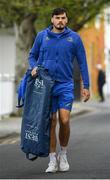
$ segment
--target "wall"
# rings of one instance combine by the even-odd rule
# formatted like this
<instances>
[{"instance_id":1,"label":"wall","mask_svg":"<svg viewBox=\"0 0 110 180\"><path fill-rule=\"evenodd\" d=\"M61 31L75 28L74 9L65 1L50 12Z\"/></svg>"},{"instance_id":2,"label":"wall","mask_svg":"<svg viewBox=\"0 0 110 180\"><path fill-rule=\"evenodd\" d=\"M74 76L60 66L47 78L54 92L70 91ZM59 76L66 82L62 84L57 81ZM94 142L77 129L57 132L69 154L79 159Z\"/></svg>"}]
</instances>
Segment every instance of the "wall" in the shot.
<instances>
[{"instance_id":1,"label":"wall","mask_svg":"<svg viewBox=\"0 0 110 180\"><path fill-rule=\"evenodd\" d=\"M14 92L15 84L14 86L15 78L15 38L12 29L8 30L4 29L0 29L0 116L7 114L11 114L9 113L13 112L14 107Z\"/></svg>"},{"instance_id":2,"label":"wall","mask_svg":"<svg viewBox=\"0 0 110 180\"><path fill-rule=\"evenodd\" d=\"M86 24L84 28L80 31L80 34L82 38L86 51L87 58L89 70L90 77L91 91L92 95L95 96L97 95L97 73L96 64L102 64L103 68L105 66L104 63L104 20L102 15L98 15L93 21L88 24Z\"/></svg>"}]
</instances>

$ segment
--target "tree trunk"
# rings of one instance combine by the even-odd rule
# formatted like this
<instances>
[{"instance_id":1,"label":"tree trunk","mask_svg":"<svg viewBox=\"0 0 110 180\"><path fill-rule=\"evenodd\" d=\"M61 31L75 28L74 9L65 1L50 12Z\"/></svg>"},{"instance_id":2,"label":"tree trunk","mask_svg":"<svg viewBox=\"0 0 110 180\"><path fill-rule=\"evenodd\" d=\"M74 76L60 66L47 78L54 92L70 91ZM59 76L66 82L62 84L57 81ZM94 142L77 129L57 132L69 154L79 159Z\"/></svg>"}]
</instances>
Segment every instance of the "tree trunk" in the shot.
<instances>
[{"instance_id":1,"label":"tree trunk","mask_svg":"<svg viewBox=\"0 0 110 180\"><path fill-rule=\"evenodd\" d=\"M34 25L34 23L36 19L36 17L32 15L28 15L21 23L19 26L16 22L15 27L16 44L16 81L19 82L19 81L22 77L28 67L28 57L29 51L32 46L36 33Z\"/></svg>"},{"instance_id":2,"label":"tree trunk","mask_svg":"<svg viewBox=\"0 0 110 180\"><path fill-rule=\"evenodd\" d=\"M15 98L14 107L16 107L17 103L17 88L22 78L28 67L28 59L29 51L32 46L33 42L35 38L36 33L34 25L34 23L36 19L36 17L32 15L29 15L22 21L20 25L19 26L16 22L14 26L15 28L16 45L16 52L15 69ZM21 116L22 114L22 109L17 110L17 108L14 108L14 114L18 115L16 116Z\"/></svg>"}]
</instances>

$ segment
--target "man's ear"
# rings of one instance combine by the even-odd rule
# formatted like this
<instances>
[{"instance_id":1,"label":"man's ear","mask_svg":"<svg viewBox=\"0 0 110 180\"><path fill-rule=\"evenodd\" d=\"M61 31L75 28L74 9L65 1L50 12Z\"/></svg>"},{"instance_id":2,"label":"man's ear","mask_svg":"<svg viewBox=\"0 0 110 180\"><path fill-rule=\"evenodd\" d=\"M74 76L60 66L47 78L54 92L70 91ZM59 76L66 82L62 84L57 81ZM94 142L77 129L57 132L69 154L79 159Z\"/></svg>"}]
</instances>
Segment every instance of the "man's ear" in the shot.
<instances>
[{"instance_id":1,"label":"man's ear","mask_svg":"<svg viewBox=\"0 0 110 180\"><path fill-rule=\"evenodd\" d=\"M51 22L53 25L53 18L51 18Z\"/></svg>"},{"instance_id":2,"label":"man's ear","mask_svg":"<svg viewBox=\"0 0 110 180\"><path fill-rule=\"evenodd\" d=\"M66 25L68 22L68 17L66 20Z\"/></svg>"}]
</instances>

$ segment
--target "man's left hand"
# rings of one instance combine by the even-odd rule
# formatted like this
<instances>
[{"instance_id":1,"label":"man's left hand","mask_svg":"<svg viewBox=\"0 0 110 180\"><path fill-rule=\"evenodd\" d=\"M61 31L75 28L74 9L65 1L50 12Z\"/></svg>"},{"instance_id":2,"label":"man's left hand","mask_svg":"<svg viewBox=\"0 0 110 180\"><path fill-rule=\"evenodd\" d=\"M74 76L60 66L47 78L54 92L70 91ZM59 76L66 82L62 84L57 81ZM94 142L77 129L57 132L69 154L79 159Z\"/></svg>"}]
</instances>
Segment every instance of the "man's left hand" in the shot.
<instances>
[{"instance_id":1,"label":"man's left hand","mask_svg":"<svg viewBox=\"0 0 110 180\"><path fill-rule=\"evenodd\" d=\"M84 88L83 90L82 88L82 97L84 102L87 102L89 100L90 96L90 91L89 90Z\"/></svg>"}]
</instances>

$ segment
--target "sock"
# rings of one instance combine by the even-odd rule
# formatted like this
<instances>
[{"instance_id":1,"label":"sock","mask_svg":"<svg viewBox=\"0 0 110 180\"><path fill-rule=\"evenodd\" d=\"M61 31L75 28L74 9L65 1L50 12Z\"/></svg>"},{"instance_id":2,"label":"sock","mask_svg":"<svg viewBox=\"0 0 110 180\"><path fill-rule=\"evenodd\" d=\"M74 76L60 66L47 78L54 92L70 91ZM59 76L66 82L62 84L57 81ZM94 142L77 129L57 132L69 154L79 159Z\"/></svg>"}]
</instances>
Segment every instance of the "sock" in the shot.
<instances>
[{"instance_id":1,"label":"sock","mask_svg":"<svg viewBox=\"0 0 110 180\"><path fill-rule=\"evenodd\" d=\"M66 154L67 152L67 146L61 146L61 153L62 153Z\"/></svg>"},{"instance_id":2,"label":"sock","mask_svg":"<svg viewBox=\"0 0 110 180\"><path fill-rule=\"evenodd\" d=\"M53 153L49 153L50 161L56 161L56 152L51 152Z\"/></svg>"}]
</instances>

